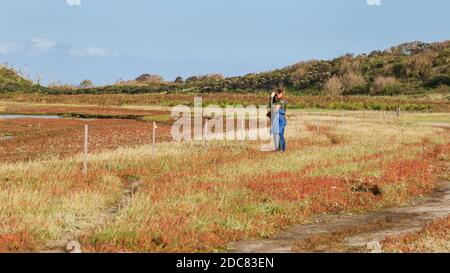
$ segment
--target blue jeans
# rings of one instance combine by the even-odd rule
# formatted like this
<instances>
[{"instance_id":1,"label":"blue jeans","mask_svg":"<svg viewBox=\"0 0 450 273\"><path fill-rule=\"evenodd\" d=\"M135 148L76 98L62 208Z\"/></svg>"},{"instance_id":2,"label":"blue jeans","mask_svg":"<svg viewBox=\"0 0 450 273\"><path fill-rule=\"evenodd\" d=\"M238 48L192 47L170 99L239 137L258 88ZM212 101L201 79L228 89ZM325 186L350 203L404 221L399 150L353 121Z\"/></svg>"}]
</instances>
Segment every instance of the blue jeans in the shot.
<instances>
[{"instance_id":1,"label":"blue jeans","mask_svg":"<svg viewBox=\"0 0 450 273\"><path fill-rule=\"evenodd\" d=\"M284 128L280 128L280 141L279 150L284 152L286 150L286 146L284 134L285 132L285 128L283 127Z\"/></svg>"},{"instance_id":2,"label":"blue jeans","mask_svg":"<svg viewBox=\"0 0 450 273\"><path fill-rule=\"evenodd\" d=\"M280 135L278 134L274 134L273 137L274 141L274 145L275 151L279 151L280 149Z\"/></svg>"}]
</instances>

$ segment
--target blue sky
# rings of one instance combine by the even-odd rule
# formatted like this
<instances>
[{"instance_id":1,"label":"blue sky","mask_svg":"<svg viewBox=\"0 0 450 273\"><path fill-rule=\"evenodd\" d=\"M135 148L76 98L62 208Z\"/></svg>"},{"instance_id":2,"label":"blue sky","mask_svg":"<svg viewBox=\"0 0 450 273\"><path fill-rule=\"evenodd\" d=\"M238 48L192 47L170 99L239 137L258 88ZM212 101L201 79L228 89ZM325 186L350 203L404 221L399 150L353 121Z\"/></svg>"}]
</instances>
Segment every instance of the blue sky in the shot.
<instances>
[{"instance_id":1,"label":"blue sky","mask_svg":"<svg viewBox=\"0 0 450 273\"><path fill-rule=\"evenodd\" d=\"M349 52L358 54L376 49L383 49L403 42L419 40L428 42L450 40L450 1L441 0L247 0L40 0L5 0L1 2L0 31L0 63L6 62L35 79L39 74L44 84L57 79L65 83L77 84L86 77L98 85L112 83L119 79L132 79L144 73L160 74L167 80L172 80L179 75L184 77L209 73L220 73L229 76L269 70L310 59L329 59Z\"/></svg>"}]
</instances>

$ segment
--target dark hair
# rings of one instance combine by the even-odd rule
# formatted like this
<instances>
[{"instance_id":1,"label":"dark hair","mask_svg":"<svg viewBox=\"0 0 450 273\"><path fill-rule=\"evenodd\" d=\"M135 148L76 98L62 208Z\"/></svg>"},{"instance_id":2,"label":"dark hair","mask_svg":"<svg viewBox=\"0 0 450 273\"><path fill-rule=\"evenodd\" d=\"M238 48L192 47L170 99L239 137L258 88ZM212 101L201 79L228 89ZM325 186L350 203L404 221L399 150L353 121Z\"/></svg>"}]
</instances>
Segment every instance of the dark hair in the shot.
<instances>
[{"instance_id":1,"label":"dark hair","mask_svg":"<svg viewBox=\"0 0 450 273\"><path fill-rule=\"evenodd\" d=\"M275 104L278 102L278 97L275 95L272 100L272 103Z\"/></svg>"},{"instance_id":2,"label":"dark hair","mask_svg":"<svg viewBox=\"0 0 450 273\"><path fill-rule=\"evenodd\" d=\"M277 94L281 94L284 93L284 88L278 88L276 92Z\"/></svg>"}]
</instances>

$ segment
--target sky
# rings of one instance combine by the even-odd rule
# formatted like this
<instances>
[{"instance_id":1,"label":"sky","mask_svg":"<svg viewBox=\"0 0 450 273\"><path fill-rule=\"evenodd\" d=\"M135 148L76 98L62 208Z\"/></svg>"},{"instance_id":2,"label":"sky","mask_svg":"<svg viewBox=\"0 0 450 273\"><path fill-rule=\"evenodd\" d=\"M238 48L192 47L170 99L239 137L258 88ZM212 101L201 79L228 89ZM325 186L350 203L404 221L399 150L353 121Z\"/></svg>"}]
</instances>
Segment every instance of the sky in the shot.
<instances>
[{"instance_id":1,"label":"sky","mask_svg":"<svg viewBox=\"0 0 450 273\"><path fill-rule=\"evenodd\" d=\"M450 1L440 0L199 0L1 0L0 19L0 61L20 70L32 80L40 78L42 85L57 81L75 85L86 79L91 79L96 85L113 84L117 79L129 80L145 73L161 75L170 82L178 76L185 77L213 73L220 73L226 76L244 75L248 73L267 71L310 59L329 59L348 53L360 54L410 41L442 41L450 39Z\"/></svg>"}]
</instances>

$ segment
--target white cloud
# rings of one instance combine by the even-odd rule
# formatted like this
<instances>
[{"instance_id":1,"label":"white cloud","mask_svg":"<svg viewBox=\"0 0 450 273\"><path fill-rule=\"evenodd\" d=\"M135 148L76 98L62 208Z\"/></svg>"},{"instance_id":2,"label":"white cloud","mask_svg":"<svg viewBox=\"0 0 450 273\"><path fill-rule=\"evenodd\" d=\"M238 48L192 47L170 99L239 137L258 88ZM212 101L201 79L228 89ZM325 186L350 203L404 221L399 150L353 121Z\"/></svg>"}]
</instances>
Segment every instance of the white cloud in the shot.
<instances>
[{"instance_id":1,"label":"white cloud","mask_svg":"<svg viewBox=\"0 0 450 273\"><path fill-rule=\"evenodd\" d=\"M382 4L382 0L366 0L368 5L371 6L381 6Z\"/></svg>"},{"instance_id":2,"label":"white cloud","mask_svg":"<svg viewBox=\"0 0 450 273\"><path fill-rule=\"evenodd\" d=\"M66 0L67 5L72 6L81 6L81 0Z\"/></svg>"},{"instance_id":3,"label":"white cloud","mask_svg":"<svg viewBox=\"0 0 450 273\"><path fill-rule=\"evenodd\" d=\"M46 38L42 38L36 37L26 44L20 44L8 42L6 43L0 43L0 54L5 54L18 53L27 55L31 56L45 54L51 54L56 53L74 56L77 57L107 57L112 58L116 57L120 55L119 51L107 48L103 48L94 46L86 47L69 47L65 45L61 45Z\"/></svg>"},{"instance_id":4,"label":"white cloud","mask_svg":"<svg viewBox=\"0 0 450 273\"><path fill-rule=\"evenodd\" d=\"M40 51L47 52L51 50L56 44L56 43L50 40L43 38L34 38L31 42L31 49Z\"/></svg>"},{"instance_id":5,"label":"white cloud","mask_svg":"<svg viewBox=\"0 0 450 273\"><path fill-rule=\"evenodd\" d=\"M99 57L115 57L119 55L119 53L120 52L105 48L101 48L93 46L85 48L75 48L71 50L70 50L69 54L78 57L96 56Z\"/></svg>"},{"instance_id":6,"label":"white cloud","mask_svg":"<svg viewBox=\"0 0 450 273\"><path fill-rule=\"evenodd\" d=\"M8 54L13 53L19 50L19 46L17 44L11 43L2 43L4 44L0 44L0 54Z\"/></svg>"}]
</instances>

